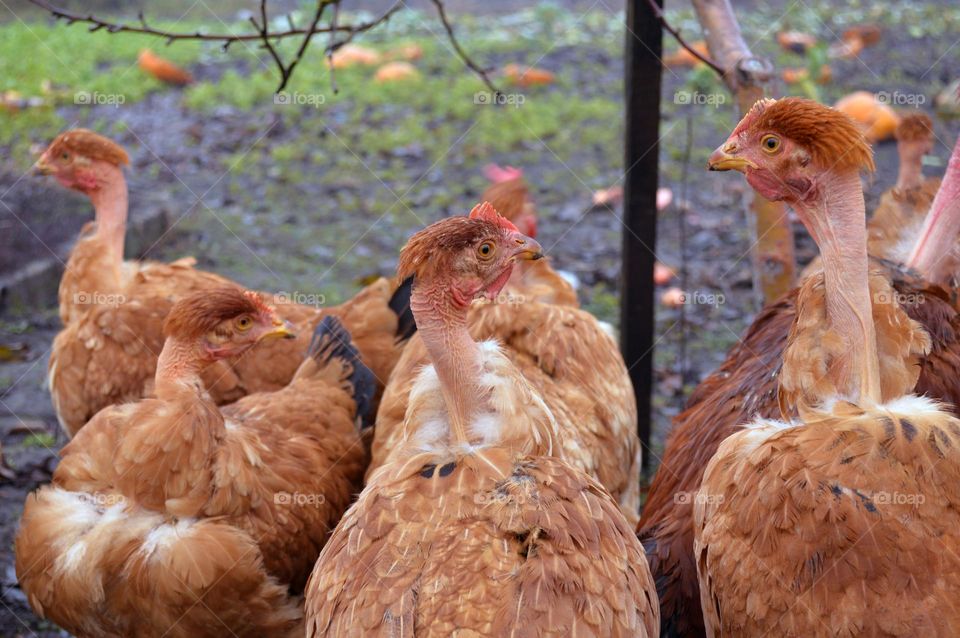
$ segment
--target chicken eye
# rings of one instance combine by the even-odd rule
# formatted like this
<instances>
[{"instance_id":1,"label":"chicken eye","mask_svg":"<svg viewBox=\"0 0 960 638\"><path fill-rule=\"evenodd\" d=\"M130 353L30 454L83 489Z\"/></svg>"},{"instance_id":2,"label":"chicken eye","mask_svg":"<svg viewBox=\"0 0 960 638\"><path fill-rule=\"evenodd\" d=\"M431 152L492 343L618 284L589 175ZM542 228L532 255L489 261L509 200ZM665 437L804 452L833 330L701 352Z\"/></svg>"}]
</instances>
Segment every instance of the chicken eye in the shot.
<instances>
[{"instance_id":1,"label":"chicken eye","mask_svg":"<svg viewBox=\"0 0 960 638\"><path fill-rule=\"evenodd\" d=\"M761 146L766 153L775 153L781 146L780 138L775 135L766 135L761 140Z\"/></svg>"},{"instance_id":2,"label":"chicken eye","mask_svg":"<svg viewBox=\"0 0 960 638\"><path fill-rule=\"evenodd\" d=\"M236 321L236 325L238 329L242 331L246 331L250 329L253 325L253 321L251 317L247 316L243 316Z\"/></svg>"},{"instance_id":3,"label":"chicken eye","mask_svg":"<svg viewBox=\"0 0 960 638\"><path fill-rule=\"evenodd\" d=\"M63 152L61 155L62 159L65 160L69 160L70 155L69 154L68 152Z\"/></svg>"},{"instance_id":4,"label":"chicken eye","mask_svg":"<svg viewBox=\"0 0 960 638\"><path fill-rule=\"evenodd\" d=\"M488 258L494 254L495 248L492 242L486 241L479 245L478 250L479 255L484 258Z\"/></svg>"}]
</instances>

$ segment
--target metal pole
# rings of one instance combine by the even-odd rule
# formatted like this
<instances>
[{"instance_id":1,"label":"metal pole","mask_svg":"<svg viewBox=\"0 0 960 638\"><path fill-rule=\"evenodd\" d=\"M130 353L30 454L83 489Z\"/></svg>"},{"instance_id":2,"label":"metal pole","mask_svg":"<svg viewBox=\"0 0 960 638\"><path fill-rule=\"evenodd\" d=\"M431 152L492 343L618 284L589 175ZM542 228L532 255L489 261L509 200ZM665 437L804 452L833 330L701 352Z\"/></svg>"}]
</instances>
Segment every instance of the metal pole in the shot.
<instances>
[{"instance_id":1,"label":"metal pole","mask_svg":"<svg viewBox=\"0 0 960 638\"><path fill-rule=\"evenodd\" d=\"M643 459L644 469L648 469L650 461L651 403L653 386L654 300L653 268L656 239L656 193L658 185L658 148L662 62L662 28L647 0L627 0L627 26L625 56L625 137L624 226L622 244L621 303L621 348L630 373L638 405L638 435L644 447ZM660 7L664 0L655 0Z\"/></svg>"}]
</instances>

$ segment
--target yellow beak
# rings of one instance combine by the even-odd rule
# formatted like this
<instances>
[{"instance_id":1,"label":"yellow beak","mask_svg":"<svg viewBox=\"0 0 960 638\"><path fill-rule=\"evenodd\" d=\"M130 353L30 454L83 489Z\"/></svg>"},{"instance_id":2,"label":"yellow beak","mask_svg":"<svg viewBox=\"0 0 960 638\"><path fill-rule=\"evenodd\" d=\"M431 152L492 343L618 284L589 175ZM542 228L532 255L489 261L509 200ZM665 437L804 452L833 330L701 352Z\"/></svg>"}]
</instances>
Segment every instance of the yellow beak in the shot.
<instances>
[{"instance_id":1,"label":"yellow beak","mask_svg":"<svg viewBox=\"0 0 960 638\"><path fill-rule=\"evenodd\" d=\"M731 143L726 143L714 151L708 159L707 168L711 171L718 171L735 170L743 172L748 168L752 168L756 169L757 165L750 160L746 158L735 155L737 151L736 146Z\"/></svg>"},{"instance_id":2,"label":"yellow beak","mask_svg":"<svg viewBox=\"0 0 960 638\"><path fill-rule=\"evenodd\" d=\"M51 175L54 171L53 167L47 163L45 154L43 154L36 162L33 167L36 174L45 175Z\"/></svg>"},{"instance_id":3,"label":"yellow beak","mask_svg":"<svg viewBox=\"0 0 960 638\"><path fill-rule=\"evenodd\" d=\"M292 329L292 325L288 322L284 320L275 320L273 329L264 333L260 339L276 338L295 339L296 335Z\"/></svg>"},{"instance_id":4,"label":"yellow beak","mask_svg":"<svg viewBox=\"0 0 960 638\"><path fill-rule=\"evenodd\" d=\"M520 233L514 233L514 240L517 246L517 249L514 255L517 260L538 260L544 257L542 246L537 241Z\"/></svg>"}]
</instances>

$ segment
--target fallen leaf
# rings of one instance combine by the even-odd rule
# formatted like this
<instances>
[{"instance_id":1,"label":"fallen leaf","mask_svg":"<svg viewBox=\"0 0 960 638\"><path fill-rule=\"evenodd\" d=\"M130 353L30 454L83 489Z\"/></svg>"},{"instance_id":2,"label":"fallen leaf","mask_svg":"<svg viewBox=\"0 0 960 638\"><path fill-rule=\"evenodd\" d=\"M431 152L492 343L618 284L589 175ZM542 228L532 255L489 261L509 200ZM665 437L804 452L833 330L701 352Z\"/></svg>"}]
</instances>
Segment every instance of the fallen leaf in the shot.
<instances>
[{"instance_id":1,"label":"fallen leaf","mask_svg":"<svg viewBox=\"0 0 960 638\"><path fill-rule=\"evenodd\" d=\"M661 304L669 308L675 308L684 305L686 298L686 294L682 289L675 287L671 287L664 291L661 296L660 299Z\"/></svg>"},{"instance_id":2,"label":"fallen leaf","mask_svg":"<svg viewBox=\"0 0 960 638\"><path fill-rule=\"evenodd\" d=\"M816 45L817 39L812 35L807 33L796 31L785 31L777 33L776 38L778 43L784 50L796 53L802 55L809 49Z\"/></svg>"},{"instance_id":3,"label":"fallen leaf","mask_svg":"<svg viewBox=\"0 0 960 638\"><path fill-rule=\"evenodd\" d=\"M664 65L668 67L693 67L702 64L702 61L685 48L681 47L676 51L664 57L663 60ZM691 44L691 48L705 57L709 56L708 48L704 40L700 40Z\"/></svg>"},{"instance_id":4,"label":"fallen leaf","mask_svg":"<svg viewBox=\"0 0 960 638\"><path fill-rule=\"evenodd\" d=\"M555 76L552 72L542 69L534 67L523 67L512 63L505 66L503 70L504 75L510 83L522 87L526 87L552 84L555 80Z\"/></svg>"},{"instance_id":5,"label":"fallen leaf","mask_svg":"<svg viewBox=\"0 0 960 638\"><path fill-rule=\"evenodd\" d=\"M159 80L168 84L180 86L186 85L193 82L193 77L189 72L170 61L155 54L149 49L142 49L138 58L138 63L141 69Z\"/></svg>"},{"instance_id":6,"label":"fallen leaf","mask_svg":"<svg viewBox=\"0 0 960 638\"><path fill-rule=\"evenodd\" d=\"M408 62L398 61L387 63L378 69L373 79L379 83L410 80L417 78L419 74L415 67Z\"/></svg>"},{"instance_id":7,"label":"fallen leaf","mask_svg":"<svg viewBox=\"0 0 960 638\"><path fill-rule=\"evenodd\" d=\"M332 55L329 64L335 69L345 68L356 65L373 66L378 64L382 61L382 57L378 51L369 48L354 44L347 44L336 50Z\"/></svg>"},{"instance_id":8,"label":"fallen leaf","mask_svg":"<svg viewBox=\"0 0 960 638\"><path fill-rule=\"evenodd\" d=\"M667 285L676 275L675 270L658 261L654 265L654 269L653 280L656 285Z\"/></svg>"}]
</instances>

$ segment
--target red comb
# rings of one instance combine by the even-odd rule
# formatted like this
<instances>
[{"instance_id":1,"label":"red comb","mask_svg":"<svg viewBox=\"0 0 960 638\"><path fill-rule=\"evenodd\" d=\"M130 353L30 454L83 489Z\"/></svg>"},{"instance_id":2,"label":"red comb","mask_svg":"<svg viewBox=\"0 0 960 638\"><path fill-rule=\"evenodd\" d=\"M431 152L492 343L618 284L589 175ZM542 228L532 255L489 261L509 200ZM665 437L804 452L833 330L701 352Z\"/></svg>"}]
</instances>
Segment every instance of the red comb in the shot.
<instances>
[{"instance_id":1,"label":"red comb","mask_svg":"<svg viewBox=\"0 0 960 638\"><path fill-rule=\"evenodd\" d=\"M488 180L494 183L500 183L524 177L523 176L523 170L510 166L502 167L496 164L489 164L484 167L484 173Z\"/></svg>"},{"instance_id":2,"label":"red comb","mask_svg":"<svg viewBox=\"0 0 960 638\"><path fill-rule=\"evenodd\" d=\"M510 231L515 231L519 232L517 227L507 219L499 214L489 202L484 202L475 206L468 216L472 219L480 219L494 224Z\"/></svg>"},{"instance_id":3,"label":"red comb","mask_svg":"<svg viewBox=\"0 0 960 638\"><path fill-rule=\"evenodd\" d=\"M272 313L275 312L274 308L266 303L260 293L255 291L247 290L243 294L247 299L251 301L258 310L262 312Z\"/></svg>"}]
</instances>

